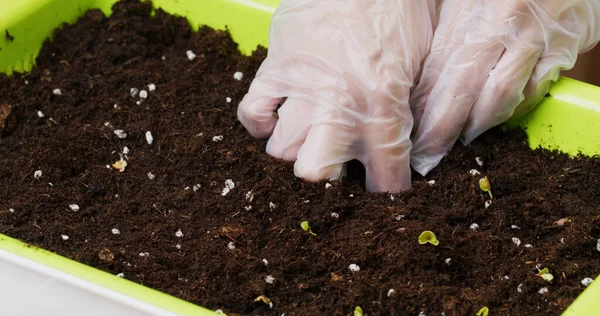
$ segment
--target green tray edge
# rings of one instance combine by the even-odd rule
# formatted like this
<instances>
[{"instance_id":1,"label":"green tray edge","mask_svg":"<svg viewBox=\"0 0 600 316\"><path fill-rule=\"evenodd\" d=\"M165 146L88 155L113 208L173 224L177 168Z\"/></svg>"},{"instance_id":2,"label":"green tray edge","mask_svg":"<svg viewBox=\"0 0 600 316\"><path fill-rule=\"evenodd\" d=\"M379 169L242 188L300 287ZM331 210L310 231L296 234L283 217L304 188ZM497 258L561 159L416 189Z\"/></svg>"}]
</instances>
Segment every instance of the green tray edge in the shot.
<instances>
[{"instance_id":1,"label":"green tray edge","mask_svg":"<svg viewBox=\"0 0 600 316\"><path fill-rule=\"evenodd\" d=\"M64 257L43 249L22 242L16 239L0 234L0 249L41 264L54 269L71 275L138 300L171 312L178 315L192 315L203 316L218 315L217 313L161 292L122 278L117 277L111 274Z\"/></svg>"},{"instance_id":2,"label":"green tray edge","mask_svg":"<svg viewBox=\"0 0 600 316\"><path fill-rule=\"evenodd\" d=\"M521 120L507 122L508 127L521 127L527 132L530 148L556 149L572 155L582 154L590 156L600 155L600 123L600 88L571 79L562 77L550 88L549 96ZM67 0L23 0L2 4L7 8L0 11L0 72L10 75L15 71L23 73L31 70L44 41L52 36L54 30L64 23L73 23L86 11L92 8L98 8L108 15L115 0L81 0L72 2ZM200 25L207 25L217 29L228 29L242 53L248 55L259 45L267 47L270 17L281 0L154 0L152 4L170 13L187 17L194 30ZM0 234L0 248L51 267L181 315L212 315L211 311L130 281L118 278L110 274ZM562 315L600 315L600 282L593 282ZM11 42L4 34L6 29L14 38Z\"/></svg>"}]
</instances>

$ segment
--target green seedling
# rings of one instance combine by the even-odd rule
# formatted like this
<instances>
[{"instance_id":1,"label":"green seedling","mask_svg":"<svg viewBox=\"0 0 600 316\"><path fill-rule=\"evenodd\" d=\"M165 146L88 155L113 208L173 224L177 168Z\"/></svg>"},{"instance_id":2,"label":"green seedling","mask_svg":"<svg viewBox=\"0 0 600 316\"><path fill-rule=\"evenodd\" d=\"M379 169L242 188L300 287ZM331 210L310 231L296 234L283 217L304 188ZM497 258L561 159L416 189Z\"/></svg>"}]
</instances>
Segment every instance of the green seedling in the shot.
<instances>
[{"instance_id":1,"label":"green seedling","mask_svg":"<svg viewBox=\"0 0 600 316\"><path fill-rule=\"evenodd\" d=\"M549 274L549 270L548 268L544 268L544 269L539 270L538 274L535 275L539 277L540 277L544 280L549 283L551 283L554 277L553 276L550 272Z\"/></svg>"},{"instance_id":2,"label":"green seedling","mask_svg":"<svg viewBox=\"0 0 600 316\"><path fill-rule=\"evenodd\" d=\"M479 185L481 190L488 193L490 197L490 199L493 199L493 197L491 189L491 185L486 175L485 177L480 179L479 181Z\"/></svg>"},{"instance_id":3,"label":"green seedling","mask_svg":"<svg viewBox=\"0 0 600 316\"><path fill-rule=\"evenodd\" d=\"M300 226L301 226L302 229L306 231L310 234L314 236L318 236L313 232L312 232L311 228L308 222L309 221L303 221Z\"/></svg>"},{"instance_id":4,"label":"green seedling","mask_svg":"<svg viewBox=\"0 0 600 316\"><path fill-rule=\"evenodd\" d=\"M488 316L489 314L489 308L486 306L482 307L476 314L476 316Z\"/></svg>"},{"instance_id":5,"label":"green seedling","mask_svg":"<svg viewBox=\"0 0 600 316\"><path fill-rule=\"evenodd\" d=\"M356 307L353 313L353 316L362 316L364 315L363 312L362 308L360 306L356 306Z\"/></svg>"},{"instance_id":6,"label":"green seedling","mask_svg":"<svg viewBox=\"0 0 600 316\"><path fill-rule=\"evenodd\" d=\"M430 243L435 246L439 245L439 241L436 237L434 233L430 231L425 231L421 233L418 239L419 243L422 244Z\"/></svg>"}]
</instances>

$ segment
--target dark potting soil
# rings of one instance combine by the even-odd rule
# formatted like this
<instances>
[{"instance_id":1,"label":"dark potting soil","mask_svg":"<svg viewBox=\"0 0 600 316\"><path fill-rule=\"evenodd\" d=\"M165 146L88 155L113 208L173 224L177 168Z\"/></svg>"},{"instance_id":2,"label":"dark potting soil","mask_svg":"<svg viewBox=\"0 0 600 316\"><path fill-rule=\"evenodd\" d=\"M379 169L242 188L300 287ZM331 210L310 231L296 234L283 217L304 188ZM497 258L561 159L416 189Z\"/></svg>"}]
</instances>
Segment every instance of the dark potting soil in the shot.
<instances>
[{"instance_id":1,"label":"dark potting soil","mask_svg":"<svg viewBox=\"0 0 600 316\"><path fill-rule=\"evenodd\" d=\"M366 193L359 177L333 183L307 183L294 177L292 163L278 161L264 153L266 141L253 139L236 119L236 110L267 50L259 49L250 57L241 56L227 32L203 28L193 34L185 19L170 16L159 10L151 19L149 3L118 2L110 19L98 11L90 11L73 26L64 26L44 47L31 73L0 76L0 121L4 136L0 140L0 232L76 260L214 310L222 309L230 315L348 315L359 305L368 315L416 315L423 311L430 315L471 315L487 305L493 315L559 315L584 289L581 280L600 274L596 244L600 235L600 160L580 157L573 159L561 154L528 148L523 131L492 130L467 147L458 145L426 179L415 176L412 190L396 195ZM418 244L418 235L425 230L433 230L441 243L437 246ZM479 189L478 179L488 175L494 196L492 205L484 207L489 196ZM130 96L130 88L147 89L152 82L157 87L144 99ZM536 276L537 268L548 267L554 278L551 284ZM110 166L122 157L128 164L123 173ZM301 221L308 221L316 237L299 228ZM262 294L271 299L273 307L254 299ZM227 195L222 194L229 178L235 185ZM246 74L240 82L232 77L237 70ZM191 50L198 56L190 62L185 51ZM128 135L122 140L113 130L121 129ZM553 223L563 217L571 220L562 226ZM149 130L155 139L150 146L145 137ZM350 271L351 263L360 266L360 271ZM470 175L471 168L479 170L482 175ZM38 180L34 174L38 169L43 173Z\"/></svg>"}]
</instances>

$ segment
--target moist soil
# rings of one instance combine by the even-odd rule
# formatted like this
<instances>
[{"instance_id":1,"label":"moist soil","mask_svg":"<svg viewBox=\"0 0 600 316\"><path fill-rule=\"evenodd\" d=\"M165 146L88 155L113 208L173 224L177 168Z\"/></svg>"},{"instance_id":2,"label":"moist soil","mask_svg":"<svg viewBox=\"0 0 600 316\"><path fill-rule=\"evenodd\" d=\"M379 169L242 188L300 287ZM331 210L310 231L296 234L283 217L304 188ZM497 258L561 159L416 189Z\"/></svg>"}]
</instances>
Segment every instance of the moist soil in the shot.
<instances>
[{"instance_id":1,"label":"moist soil","mask_svg":"<svg viewBox=\"0 0 600 316\"><path fill-rule=\"evenodd\" d=\"M412 190L398 194L369 194L364 190L362 170L353 163L353 175L342 182L307 183L293 176L293 163L276 160L264 152L266 141L253 139L236 119L236 108L267 52L260 47L251 57L242 56L227 32L203 28L193 33L186 20L158 11L152 18L150 3L117 2L110 18L92 9L74 25L61 27L44 46L32 72L0 77L0 105L3 137L0 141L0 232L75 260L214 310L221 309L229 315L350 315L357 305L370 315L468 315L487 305L493 315L559 315L584 289L582 279L600 274L599 253L596 247L600 233L600 160L529 149L524 132L493 129L467 147L458 145L426 179L415 175ZM491 198L479 188L478 180L484 175L490 178L494 200L487 209L484 203ZM418 237L424 230L434 231L440 241L439 246L418 243ZM146 99L131 96L131 88L147 90L150 83L157 85ZM555 278L551 284L536 276L537 268L548 268ZM110 165L121 159L129 163L122 173ZM316 237L301 229L300 222L308 221ZM273 307L255 299L263 294L272 301ZM223 195L228 178L236 185ZM113 132L117 128L128 134L123 140ZM240 82L233 77L236 71L246 74ZM197 57L190 61L185 53L191 49ZM149 130L154 138L150 146L145 136ZM554 224L563 217L571 221L563 225ZM360 266L360 271L350 271L351 263ZM471 175L470 169L477 169L482 175Z\"/></svg>"}]
</instances>

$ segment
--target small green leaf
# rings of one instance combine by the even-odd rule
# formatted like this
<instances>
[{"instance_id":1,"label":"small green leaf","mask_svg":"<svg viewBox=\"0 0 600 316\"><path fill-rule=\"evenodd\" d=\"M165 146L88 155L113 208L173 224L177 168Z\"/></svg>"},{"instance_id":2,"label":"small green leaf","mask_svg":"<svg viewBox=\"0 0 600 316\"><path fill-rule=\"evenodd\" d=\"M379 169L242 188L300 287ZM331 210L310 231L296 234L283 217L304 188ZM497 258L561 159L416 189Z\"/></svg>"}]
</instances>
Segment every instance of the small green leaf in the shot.
<instances>
[{"instance_id":1,"label":"small green leaf","mask_svg":"<svg viewBox=\"0 0 600 316\"><path fill-rule=\"evenodd\" d=\"M354 311L353 316L363 316L363 311L361 307L360 306L356 306L355 310Z\"/></svg>"},{"instance_id":2,"label":"small green leaf","mask_svg":"<svg viewBox=\"0 0 600 316\"><path fill-rule=\"evenodd\" d=\"M439 241L436 237L434 233L430 231L425 231L421 233L418 239L419 243L422 244L430 243L435 246L439 245Z\"/></svg>"},{"instance_id":3,"label":"small green leaf","mask_svg":"<svg viewBox=\"0 0 600 316\"><path fill-rule=\"evenodd\" d=\"M478 316L488 316L489 314L489 308L486 306L482 307L476 314Z\"/></svg>"},{"instance_id":4,"label":"small green leaf","mask_svg":"<svg viewBox=\"0 0 600 316\"><path fill-rule=\"evenodd\" d=\"M480 189L484 192L487 192L492 200L493 198L493 197L491 189L491 185L486 175L485 177L480 179L479 182Z\"/></svg>"},{"instance_id":5,"label":"small green leaf","mask_svg":"<svg viewBox=\"0 0 600 316\"><path fill-rule=\"evenodd\" d=\"M308 222L309 221L305 221L301 222L301 225L300 225L302 229L310 233L311 235L316 236L316 234L312 232L311 228Z\"/></svg>"},{"instance_id":6,"label":"small green leaf","mask_svg":"<svg viewBox=\"0 0 600 316\"><path fill-rule=\"evenodd\" d=\"M308 231L309 231L310 227L308 221L304 221L300 223L302 224L300 225L303 230Z\"/></svg>"},{"instance_id":7,"label":"small green leaf","mask_svg":"<svg viewBox=\"0 0 600 316\"><path fill-rule=\"evenodd\" d=\"M544 268L544 269L539 270L538 274L535 275L539 277L540 277L547 282L550 283L553 281L554 277L550 272L549 274L549 270L548 268Z\"/></svg>"}]
</instances>

